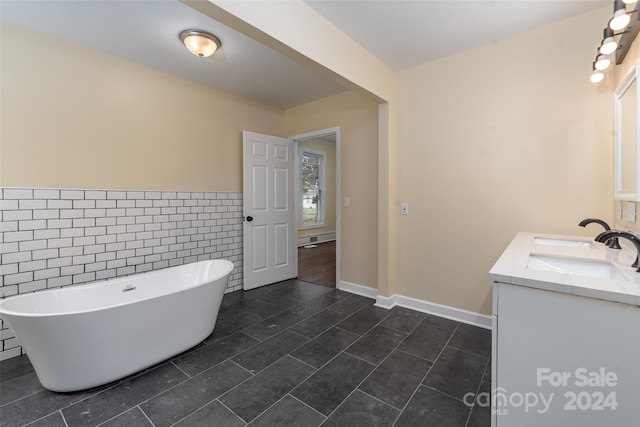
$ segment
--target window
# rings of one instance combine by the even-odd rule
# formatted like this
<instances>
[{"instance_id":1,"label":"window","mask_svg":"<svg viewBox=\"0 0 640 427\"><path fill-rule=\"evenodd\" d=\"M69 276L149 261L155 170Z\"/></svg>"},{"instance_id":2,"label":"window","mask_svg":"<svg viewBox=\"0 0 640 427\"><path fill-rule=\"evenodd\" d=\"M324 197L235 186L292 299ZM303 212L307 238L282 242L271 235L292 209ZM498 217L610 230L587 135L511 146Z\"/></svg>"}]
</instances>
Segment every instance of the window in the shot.
<instances>
[{"instance_id":1,"label":"window","mask_svg":"<svg viewBox=\"0 0 640 427\"><path fill-rule=\"evenodd\" d=\"M301 189L301 210L299 224L299 229L312 228L324 227L324 196L323 192L325 168L325 153L318 151L302 148L300 151L301 173L302 182L300 187Z\"/></svg>"}]
</instances>

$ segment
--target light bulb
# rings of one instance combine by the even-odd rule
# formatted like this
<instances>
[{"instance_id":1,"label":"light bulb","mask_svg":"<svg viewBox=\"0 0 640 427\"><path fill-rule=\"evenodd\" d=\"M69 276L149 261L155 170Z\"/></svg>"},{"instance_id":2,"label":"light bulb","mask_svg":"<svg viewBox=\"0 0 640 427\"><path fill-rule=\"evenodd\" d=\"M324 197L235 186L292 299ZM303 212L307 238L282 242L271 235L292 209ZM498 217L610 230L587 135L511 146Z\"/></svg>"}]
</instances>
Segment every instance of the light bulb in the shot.
<instances>
[{"instance_id":1,"label":"light bulb","mask_svg":"<svg viewBox=\"0 0 640 427\"><path fill-rule=\"evenodd\" d=\"M602 71L606 69L610 66L611 62L605 55L598 55L595 62L594 66L597 70Z\"/></svg>"},{"instance_id":2,"label":"light bulb","mask_svg":"<svg viewBox=\"0 0 640 427\"><path fill-rule=\"evenodd\" d=\"M607 55L613 53L617 48L617 42L612 38L614 37L610 37L605 39L604 39L599 49L599 52L604 55Z\"/></svg>"},{"instance_id":3,"label":"light bulb","mask_svg":"<svg viewBox=\"0 0 640 427\"><path fill-rule=\"evenodd\" d=\"M604 76L604 75L601 71L595 70L594 70L590 77L591 82L596 83L597 83L603 80Z\"/></svg>"},{"instance_id":4,"label":"light bulb","mask_svg":"<svg viewBox=\"0 0 640 427\"><path fill-rule=\"evenodd\" d=\"M184 43L190 52L197 56L204 57L210 56L217 50L217 46L215 42L206 38L199 36L189 36L184 39Z\"/></svg>"},{"instance_id":5,"label":"light bulb","mask_svg":"<svg viewBox=\"0 0 640 427\"><path fill-rule=\"evenodd\" d=\"M616 31L625 29L629 25L630 21L630 16L626 13L626 9L623 7L620 9L616 10L613 17L609 22L609 26L612 30Z\"/></svg>"}]
</instances>

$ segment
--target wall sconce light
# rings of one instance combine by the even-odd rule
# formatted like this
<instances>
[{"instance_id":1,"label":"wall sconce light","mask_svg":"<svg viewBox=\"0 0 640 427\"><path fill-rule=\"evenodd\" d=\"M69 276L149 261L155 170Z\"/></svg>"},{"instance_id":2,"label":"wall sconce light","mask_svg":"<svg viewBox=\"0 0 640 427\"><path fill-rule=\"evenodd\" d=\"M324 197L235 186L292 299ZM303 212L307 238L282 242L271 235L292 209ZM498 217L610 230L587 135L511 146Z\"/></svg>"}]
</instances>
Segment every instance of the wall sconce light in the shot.
<instances>
[{"instance_id":1,"label":"wall sconce light","mask_svg":"<svg viewBox=\"0 0 640 427\"><path fill-rule=\"evenodd\" d=\"M594 62L591 75L590 80L595 83L602 81L604 77L603 71L607 69L611 64L611 59L607 58L607 55L616 54L615 64L620 64L624 59L634 39L640 31L640 22L638 19L638 9L636 8L629 12L626 9L626 5L635 3L639 0L614 0L614 16L609 20L608 24L603 33L603 39L598 49L598 53Z\"/></svg>"},{"instance_id":2,"label":"wall sconce light","mask_svg":"<svg viewBox=\"0 0 640 427\"><path fill-rule=\"evenodd\" d=\"M214 54L216 50L220 48L221 44L220 40L214 35L205 31L191 29L182 31L179 35L180 39L189 51L196 56L201 57L208 57Z\"/></svg>"},{"instance_id":3,"label":"wall sconce light","mask_svg":"<svg viewBox=\"0 0 640 427\"><path fill-rule=\"evenodd\" d=\"M604 35L602 43L599 49L600 54L608 55L614 52L617 48L617 43L614 38L614 31L608 27L604 29Z\"/></svg>"},{"instance_id":4,"label":"wall sconce light","mask_svg":"<svg viewBox=\"0 0 640 427\"><path fill-rule=\"evenodd\" d=\"M602 71L606 70L609 67L611 63L610 59L605 55L599 54L601 55L597 55L596 60L594 63L594 66L597 70Z\"/></svg>"},{"instance_id":5,"label":"wall sconce light","mask_svg":"<svg viewBox=\"0 0 640 427\"><path fill-rule=\"evenodd\" d=\"M604 75L602 72L602 71L596 69L594 63L593 71L590 77L591 82L596 83L597 83L603 80L604 76Z\"/></svg>"},{"instance_id":6,"label":"wall sconce light","mask_svg":"<svg viewBox=\"0 0 640 427\"><path fill-rule=\"evenodd\" d=\"M627 13L626 8L626 1L624 4L622 0L614 0L614 14L609 22L609 26L612 30L617 31L625 29L629 25L630 21L630 17Z\"/></svg>"}]
</instances>

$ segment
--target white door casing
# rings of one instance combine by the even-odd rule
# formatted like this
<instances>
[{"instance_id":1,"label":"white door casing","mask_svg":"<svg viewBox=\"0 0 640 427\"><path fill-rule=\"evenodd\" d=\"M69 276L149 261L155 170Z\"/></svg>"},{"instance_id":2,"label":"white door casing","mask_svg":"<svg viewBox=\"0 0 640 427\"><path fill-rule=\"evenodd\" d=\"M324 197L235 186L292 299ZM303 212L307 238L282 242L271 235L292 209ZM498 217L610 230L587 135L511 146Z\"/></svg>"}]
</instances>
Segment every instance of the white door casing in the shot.
<instances>
[{"instance_id":1,"label":"white door casing","mask_svg":"<svg viewBox=\"0 0 640 427\"><path fill-rule=\"evenodd\" d=\"M294 140L243 131L243 246L243 289L246 290L292 278L297 277L296 224L294 205Z\"/></svg>"},{"instance_id":2,"label":"white door casing","mask_svg":"<svg viewBox=\"0 0 640 427\"><path fill-rule=\"evenodd\" d=\"M336 176L335 187L336 213L336 286L339 289L341 285L340 277L341 243L341 163L341 127L333 127L290 136L290 139L298 142L313 138L325 137L331 135L333 136L336 147ZM301 177L297 176L296 183L301 181Z\"/></svg>"}]
</instances>

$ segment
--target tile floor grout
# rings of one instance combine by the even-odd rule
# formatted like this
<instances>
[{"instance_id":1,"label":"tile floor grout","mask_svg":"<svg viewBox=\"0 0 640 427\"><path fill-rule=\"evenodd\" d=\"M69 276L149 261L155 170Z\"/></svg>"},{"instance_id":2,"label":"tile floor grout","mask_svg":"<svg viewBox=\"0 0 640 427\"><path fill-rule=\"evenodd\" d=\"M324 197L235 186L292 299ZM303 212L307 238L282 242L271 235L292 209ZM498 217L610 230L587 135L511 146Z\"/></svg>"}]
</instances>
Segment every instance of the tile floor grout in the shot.
<instances>
[{"instance_id":1,"label":"tile floor grout","mask_svg":"<svg viewBox=\"0 0 640 427\"><path fill-rule=\"evenodd\" d=\"M143 405L158 399L163 395L198 378L206 372L227 362L249 376L218 395L213 400L203 400L203 405L184 413L179 420L171 420L171 425L184 424L184 420L215 403L245 426L259 419L287 415L278 413L281 407L292 402L304 412L322 418L321 424L351 413L354 402L364 400L388 410L393 417L388 426L411 424L410 406L415 399L419 399L418 392L422 387L444 397L438 399L450 399L464 404L462 400L440 390L438 384L425 384L446 349L475 358L485 359L475 391L476 396L483 385L491 360L488 353L484 357L476 352L481 350L475 337L472 346L477 349L464 348L465 337L477 332L486 345L486 333L474 326L465 330L464 334L458 336L462 324L453 320L440 318L427 313L419 313L406 308L396 310L377 307L362 297L330 289L321 291L309 283L292 281L272 287L264 287L254 296L249 292L235 295L221 305L217 326L225 326L219 332L227 335L215 336L216 331L201 344L180 354L96 391L76 401L72 399L62 407L28 423L31 424L58 413L65 427L73 420L68 420L62 411L79 404L94 405L109 396L106 392L113 390L111 394L117 394L118 390L113 389L127 382L147 375L162 367L170 367L182 376L182 380L143 398L137 404L100 421L99 426L116 421L130 411L135 410L143 416L147 425L154 426L158 413L154 417L142 409ZM247 422L233 409L237 406L222 402L224 396L236 398L243 385L252 380L257 383L277 371L277 367L287 356L299 366L310 370L308 374L281 395L263 407ZM299 396L307 396L309 389L299 388L316 375L327 375L334 367L337 358L346 357L359 363L368 370L354 386L350 386L345 395L340 394L340 401L327 407L330 411L326 415L317 408L293 394L296 390L300 389ZM405 354L405 360L414 359L429 366L421 378L410 380L416 386L400 408L393 402L388 403L376 388L365 390L361 389L366 382L380 380L374 376L380 367L399 363L398 359L390 359L393 354ZM369 341L380 337L376 331L398 335L398 339L387 340L372 358L375 362L363 358L363 348L353 347L368 336ZM437 338L435 344L440 348L433 362L424 357L425 353L413 351L420 341L414 341L430 331L436 332L436 337L447 338L443 343ZM282 342L297 344L275 359L258 356L260 351L269 350L270 340L280 336ZM334 343L339 347L324 349L319 360L301 352L305 347L311 349L319 343L325 344L338 337L342 340ZM212 345L219 345L222 351L232 350L230 354L210 365L198 359L214 351ZM275 317L280 315L275 325L279 330L275 334L263 337L269 322L252 330L252 335L244 331ZM0 406L7 409L24 399L31 397L31 401L36 401L40 390L17 398ZM465 404L466 417L460 427L470 427L476 405L470 407ZM260 369L253 372L248 368L247 362L256 357L262 357L266 365L259 364ZM307 335L295 331L303 322L308 322ZM334 312L337 316L314 317L324 312ZM189 375L189 360L193 360L191 367L199 371ZM244 359L232 360L242 354L248 355ZM382 324L389 319L394 319L390 326ZM301 317L297 322L289 324L288 319L297 320L297 315ZM450 345L455 336L457 347ZM323 364L310 364L311 359ZM410 341L407 348L405 341L411 337ZM340 311L333 309L338 303ZM217 406L209 409L220 411ZM291 311L291 317L283 313ZM424 332L414 336L420 329ZM348 352L352 346L354 354ZM211 352L202 351L209 347ZM147 411L154 407L147 405ZM454 328L449 330L449 322ZM292 342L290 337L298 337ZM359 325L367 327L364 331Z\"/></svg>"},{"instance_id":2,"label":"tile floor grout","mask_svg":"<svg viewBox=\"0 0 640 427\"><path fill-rule=\"evenodd\" d=\"M455 333L459 326L456 327L445 344L442 348L438 355L433 361L429 367L429 368L422 378L419 384L420 384L414 391L411 397L407 401L401 411L400 414L402 414L409 404L417 392L420 387L424 382L426 378L429 374L435 365L438 359ZM396 421L397 423L397 418Z\"/></svg>"}]
</instances>

